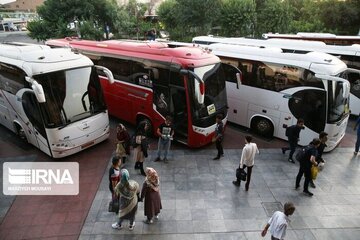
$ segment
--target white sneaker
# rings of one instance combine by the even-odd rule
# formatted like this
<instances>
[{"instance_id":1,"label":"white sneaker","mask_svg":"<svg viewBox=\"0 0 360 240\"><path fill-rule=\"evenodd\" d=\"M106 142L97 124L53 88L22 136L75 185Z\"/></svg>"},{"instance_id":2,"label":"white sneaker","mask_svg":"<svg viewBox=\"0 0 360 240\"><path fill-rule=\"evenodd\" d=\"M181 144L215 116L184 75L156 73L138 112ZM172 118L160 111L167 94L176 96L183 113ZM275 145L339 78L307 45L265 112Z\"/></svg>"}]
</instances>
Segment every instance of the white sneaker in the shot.
<instances>
[{"instance_id":1,"label":"white sneaker","mask_svg":"<svg viewBox=\"0 0 360 240\"><path fill-rule=\"evenodd\" d=\"M152 218L151 220L145 219L143 222L146 224L152 224L153 222Z\"/></svg>"},{"instance_id":2,"label":"white sneaker","mask_svg":"<svg viewBox=\"0 0 360 240\"><path fill-rule=\"evenodd\" d=\"M159 214L154 217L156 218L154 219L159 220Z\"/></svg>"},{"instance_id":3,"label":"white sneaker","mask_svg":"<svg viewBox=\"0 0 360 240\"><path fill-rule=\"evenodd\" d=\"M123 228L122 225L117 224L119 223L114 223L113 225L112 223L112 228L115 229L119 230Z\"/></svg>"},{"instance_id":4,"label":"white sneaker","mask_svg":"<svg viewBox=\"0 0 360 240\"><path fill-rule=\"evenodd\" d=\"M132 225L129 225L129 229L130 231L134 230L135 225L135 221Z\"/></svg>"}]
</instances>

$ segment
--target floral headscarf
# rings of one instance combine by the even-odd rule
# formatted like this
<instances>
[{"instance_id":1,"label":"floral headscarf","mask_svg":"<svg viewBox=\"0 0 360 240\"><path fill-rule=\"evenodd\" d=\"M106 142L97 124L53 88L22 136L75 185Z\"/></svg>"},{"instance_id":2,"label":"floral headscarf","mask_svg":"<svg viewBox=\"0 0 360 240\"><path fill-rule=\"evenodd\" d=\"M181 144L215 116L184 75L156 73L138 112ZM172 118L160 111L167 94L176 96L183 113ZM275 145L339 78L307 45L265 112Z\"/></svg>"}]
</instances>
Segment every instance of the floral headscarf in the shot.
<instances>
[{"instance_id":1,"label":"floral headscarf","mask_svg":"<svg viewBox=\"0 0 360 240\"><path fill-rule=\"evenodd\" d=\"M122 196L129 199L133 198L136 194L138 189L138 184L134 181L133 180L129 180L129 174L128 170L124 169L122 169L121 172L121 179L117 186L116 186L115 190Z\"/></svg>"},{"instance_id":2,"label":"floral headscarf","mask_svg":"<svg viewBox=\"0 0 360 240\"><path fill-rule=\"evenodd\" d=\"M145 171L146 175L145 182L155 191L159 191L159 185L160 183L158 175L154 168L147 167Z\"/></svg>"}]
</instances>

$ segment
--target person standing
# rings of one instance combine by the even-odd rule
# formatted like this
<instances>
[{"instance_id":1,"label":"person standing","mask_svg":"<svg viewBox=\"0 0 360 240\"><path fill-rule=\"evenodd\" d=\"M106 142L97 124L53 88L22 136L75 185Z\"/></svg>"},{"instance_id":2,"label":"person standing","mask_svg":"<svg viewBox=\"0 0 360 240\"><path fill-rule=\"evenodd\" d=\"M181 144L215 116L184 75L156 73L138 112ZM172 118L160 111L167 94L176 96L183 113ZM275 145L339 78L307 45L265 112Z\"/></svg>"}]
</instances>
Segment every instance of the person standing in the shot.
<instances>
[{"instance_id":1,"label":"person standing","mask_svg":"<svg viewBox=\"0 0 360 240\"><path fill-rule=\"evenodd\" d=\"M288 137L288 141L289 147L284 147L282 148L282 152L284 155L286 151L289 150L290 150L288 161L292 163L296 163L295 162L293 159L293 155L295 151L298 144L300 132L303 128L304 130L304 120L300 118L300 119L297 120L297 124L286 128L286 136Z\"/></svg>"},{"instance_id":2,"label":"person standing","mask_svg":"<svg viewBox=\"0 0 360 240\"><path fill-rule=\"evenodd\" d=\"M327 139L328 134L326 132L322 131L319 135L320 143L319 147L317 148L317 152L316 161L318 165L325 162L325 160L323 160L322 155L324 150L327 146L326 144L328 137ZM316 188L316 186L313 179L310 180L310 185L312 188Z\"/></svg>"},{"instance_id":3,"label":"person standing","mask_svg":"<svg viewBox=\"0 0 360 240\"><path fill-rule=\"evenodd\" d=\"M223 115L222 114L218 114L216 117L216 122L215 135L213 139L214 142L215 140L217 151L217 156L212 160L218 160L224 155L222 143L223 139L224 127L222 120L223 119Z\"/></svg>"},{"instance_id":4,"label":"person standing","mask_svg":"<svg viewBox=\"0 0 360 240\"><path fill-rule=\"evenodd\" d=\"M158 162L156 161L161 161L161 153L163 149L164 151L164 159L163 157L164 162L168 162L167 156L171 145L171 141L173 138L174 133L174 129L171 116L166 116L165 121L165 122L160 125L157 130L157 135L159 136L158 145L157 158L153 161Z\"/></svg>"},{"instance_id":5,"label":"person standing","mask_svg":"<svg viewBox=\"0 0 360 240\"><path fill-rule=\"evenodd\" d=\"M141 174L144 176L146 176L143 166L144 161L147 156L148 144L146 136L149 127L147 122L143 121L144 122L141 122L136 130L135 135L135 144L134 151L135 169L139 169Z\"/></svg>"},{"instance_id":6,"label":"person standing","mask_svg":"<svg viewBox=\"0 0 360 240\"><path fill-rule=\"evenodd\" d=\"M269 229L271 236L271 240L281 240L285 239L287 227L290 221L288 217L292 215L295 211L295 207L293 203L289 202L288 202L284 204L284 212L278 211L275 212L269 220L262 232L261 235L264 238L267 233L268 229Z\"/></svg>"},{"instance_id":7,"label":"person standing","mask_svg":"<svg viewBox=\"0 0 360 240\"><path fill-rule=\"evenodd\" d=\"M356 142L355 147L354 155L357 155L359 150L360 144L360 113L359 116L354 126L354 132L357 128L357 138Z\"/></svg>"},{"instance_id":8,"label":"person standing","mask_svg":"<svg viewBox=\"0 0 360 240\"><path fill-rule=\"evenodd\" d=\"M119 214L119 218L118 222L112 224L112 228L119 230L123 228L122 224L123 220L130 220L129 230L132 231L135 226L135 216L137 211L138 205L138 196L140 192L139 185L135 180L129 180L129 172L125 169L121 169L121 179L115 188L115 192L120 198Z\"/></svg>"},{"instance_id":9,"label":"person standing","mask_svg":"<svg viewBox=\"0 0 360 240\"><path fill-rule=\"evenodd\" d=\"M158 219L158 216L162 207L160 193L160 188L159 183L160 185L159 177L155 169L151 168L146 168L146 177L142 187L141 196L141 202L144 198L144 214L147 218L143 221L147 224L149 224L153 223L153 218Z\"/></svg>"},{"instance_id":10,"label":"person standing","mask_svg":"<svg viewBox=\"0 0 360 240\"><path fill-rule=\"evenodd\" d=\"M308 189L309 184L311 179L311 169L312 165L313 165L317 166L316 157L318 153L317 154L317 149L320 145L321 141L317 138L316 137L306 149L304 154L303 159L300 159L300 166L298 174L297 174L295 187L296 191L299 188L301 179L304 174L304 178L305 176L303 192L307 195L309 196L313 196L313 192L312 194Z\"/></svg>"},{"instance_id":11,"label":"person standing","mask_svg":"<svg viewBox=\"0 0 360 240\"><path fill-rule=\"evenodd\" d=\"M117 143L116 154L122 159L122 163L125 163L127 156L131 155L130 154L130 137L128 132L123 124L118 124L117 129Z\"/></svg>"},{"instance_id":12,"label":"person standing","mask_svg":"<svg viewBox=\"0 0 360 240\"><path fill-rule=\"evenodd\" d=\"M251 178L252 170L254 163L255 154L260 152L259 151L257 145L257 144L252 142L252 137L250 136L245 136L245 145L242 151L242 153L239 166L242 170L243 169L247 168L247 175L246 179L245 190L248 191ZM238 177L237 180L232 183L236 186L240 186L241 181Z\"/></svg>"},{"instance_id":13,"label":"person standing","mask_svg":"<svg viewBox=\"0 0 360 240\"><path fill-rule=\"evenodd\" d=\"M116 186L120 180L120 158L117 156L113 156L112 159L112 165L109 170L109 189L112 195L112 201L115 201L117 198L114 190Z\"/></svg>"}]
</instances>

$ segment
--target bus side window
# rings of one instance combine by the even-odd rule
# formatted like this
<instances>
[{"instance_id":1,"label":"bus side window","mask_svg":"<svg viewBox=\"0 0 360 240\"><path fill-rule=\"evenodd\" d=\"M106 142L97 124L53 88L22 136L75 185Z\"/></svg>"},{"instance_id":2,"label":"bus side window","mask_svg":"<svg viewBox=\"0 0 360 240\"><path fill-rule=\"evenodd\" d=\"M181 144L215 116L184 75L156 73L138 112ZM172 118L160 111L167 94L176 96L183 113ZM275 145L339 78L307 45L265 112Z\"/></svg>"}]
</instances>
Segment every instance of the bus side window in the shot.
<instances>
[{"instance_id":1,"label":"bus side window","mask_svg":"<svg viewBox=\"0 0 360 240\"><path fill-rule=\"evenodd\" d=\"M130 61L128 60L119 59L115 58L104 57L98 61L98 64L107 68L112 72L115 79L118 80L122 81L131 82L130 75ZM100 70L100 75L105 75L101 72Z\"/></svg>"},{"instance_id":2,"label":"bus side window","mask_svg":"<svg viewBox=\"0 0 360 240\"><path fill-rule=\"evenodd\" d=\"M21 70L15 67L6 64L0 63L0 88L10 93L15 94L21 89L30 85L26 83L25 77L25 73Z\"/></svg>"}]
</instances>

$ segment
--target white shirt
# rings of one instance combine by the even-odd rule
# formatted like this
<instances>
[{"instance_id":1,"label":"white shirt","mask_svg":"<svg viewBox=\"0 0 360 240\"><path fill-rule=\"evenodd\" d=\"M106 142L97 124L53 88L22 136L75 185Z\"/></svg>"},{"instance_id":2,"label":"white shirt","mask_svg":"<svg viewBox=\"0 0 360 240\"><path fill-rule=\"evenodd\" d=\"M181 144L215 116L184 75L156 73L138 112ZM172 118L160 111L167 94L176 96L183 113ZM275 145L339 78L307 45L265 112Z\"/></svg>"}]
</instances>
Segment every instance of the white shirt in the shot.
<instances>
[{"instance_id":1,"label":"white shirt","mask_svg":"<svg viewBox=\"0 0 360 240\"><path fill-rule=\"evenodd\" d=\"M287 216L282 212L280 211L276 211L273 215L268 222L269 226L270 224L269 231L273 237L280 239L284 239L286 234L286 230L288 225L289 220Z\"/></svg>"},{"instance_id":2,"label":"white shirt","mask_svg":"<svg viewBox=\"0 0 360 240\"><path fill-rule=\"evenodd\" d=\"M259 151L256 144L254 143L247 143L246 145L245 143L244 149L243 147L240 163L240 168L244 168L243 167L244 164L249 167L253 166L254 164L254 163L255 154L260 152Z\"/></svg>"}]
</instances>

